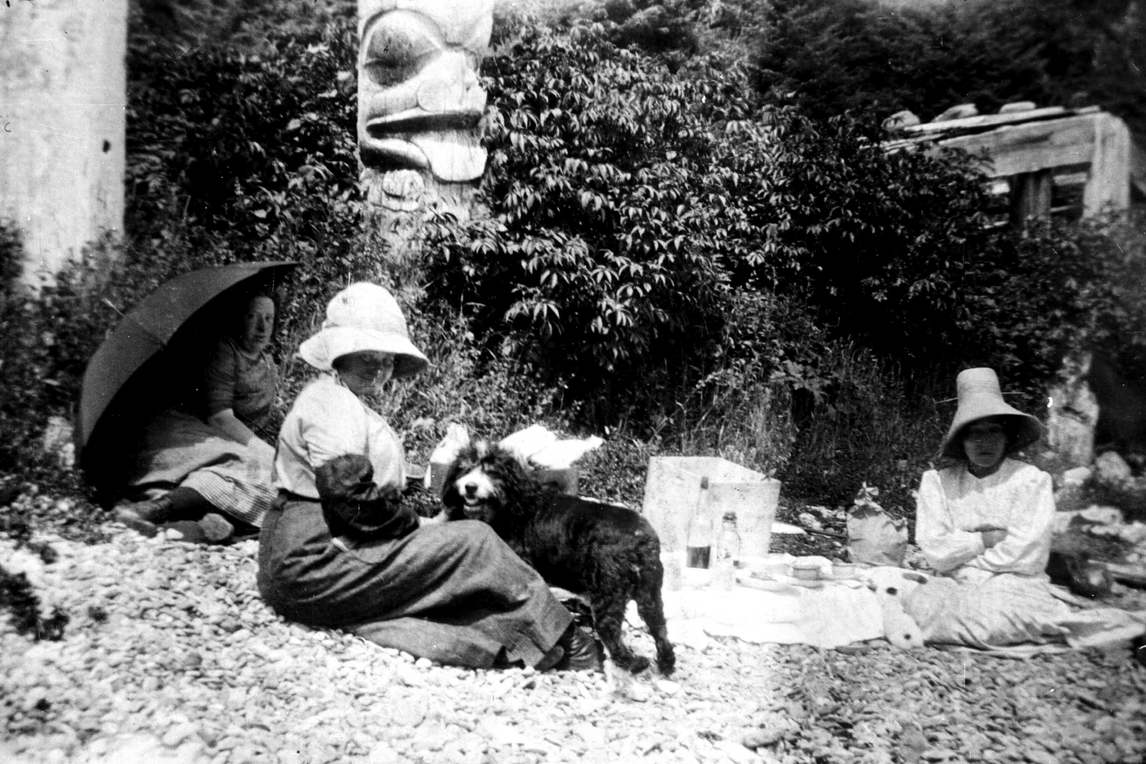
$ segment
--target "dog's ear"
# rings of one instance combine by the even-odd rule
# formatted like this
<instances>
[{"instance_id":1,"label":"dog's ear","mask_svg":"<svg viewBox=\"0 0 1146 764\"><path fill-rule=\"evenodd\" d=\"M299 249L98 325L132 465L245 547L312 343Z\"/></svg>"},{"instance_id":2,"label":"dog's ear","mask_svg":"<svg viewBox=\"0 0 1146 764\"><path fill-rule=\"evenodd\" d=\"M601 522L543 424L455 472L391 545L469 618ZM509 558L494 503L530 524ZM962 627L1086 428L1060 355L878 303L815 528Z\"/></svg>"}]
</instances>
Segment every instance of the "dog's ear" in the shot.
<instances>
[{"instance_id":1,"label":"dog's ear","mask_svg":"<svg viewBox=\"0 0 1146 764\"><path fill-rule=\"evenodd\" d=\"M526 463L512 452L498 446L493 449L491 457L496 467L502 486L503 499L502 504L502 511L519 518L531 517L537 510L536 504L543 490L541 485Z\"/></svg>"},{"instance_id":2,"label":"dog's ear","mask_svg":"<svg viewBox=\"0 0 1146 764\"><path fill-rule=\"evenodd\" d=\"M458 449L448 467L441 485L441 493L440 497L443 504L451 514L456 514L463 504L463 500L456 488L456 484L458 477L471 469L478 461L476 448L474 443L470 442Z\"/></svg>"}]
</instances>

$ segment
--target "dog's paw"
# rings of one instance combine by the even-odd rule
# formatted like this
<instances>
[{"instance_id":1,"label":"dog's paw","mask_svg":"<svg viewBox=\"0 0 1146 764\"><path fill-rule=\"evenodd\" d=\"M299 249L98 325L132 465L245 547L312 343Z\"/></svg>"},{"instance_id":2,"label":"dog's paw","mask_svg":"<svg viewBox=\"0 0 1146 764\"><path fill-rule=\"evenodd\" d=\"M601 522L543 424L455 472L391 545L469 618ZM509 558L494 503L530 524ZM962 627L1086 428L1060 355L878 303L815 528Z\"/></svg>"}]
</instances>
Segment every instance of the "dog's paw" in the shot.
<instances>
[{"instance_id":1,"label":"dog's paw","mask_svg":"<svg viewBox=\"0 0 1146 764\"><path fill-rule=\"evenodd\" d=\"M638 674L646 670L650 666L650 662L648 658L641 656L635 656L627 661L614 661L619 667L626 670L632 674Z\"/></svg>"}]
</instances>

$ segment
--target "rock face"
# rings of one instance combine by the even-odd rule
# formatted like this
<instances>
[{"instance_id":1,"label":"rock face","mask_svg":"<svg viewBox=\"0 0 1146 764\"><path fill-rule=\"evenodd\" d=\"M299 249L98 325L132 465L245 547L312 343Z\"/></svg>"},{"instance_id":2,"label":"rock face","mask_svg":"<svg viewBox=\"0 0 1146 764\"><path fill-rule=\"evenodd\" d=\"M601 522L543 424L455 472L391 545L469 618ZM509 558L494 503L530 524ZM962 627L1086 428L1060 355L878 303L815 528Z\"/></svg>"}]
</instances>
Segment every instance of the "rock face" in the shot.
<instances>
[{"instance_id":1,"label":"rock face","mask_svg":"<svg viewBox=\"0 0 1146 764\"><path fill-rule=\"evenodd\" d=\"M1110 448L1125 454L1135 453L1146 454L1146 387L1139 381L1129 379L1117 368L1112 359L1099 352L1091 356L1087 377L1087 381L1098 402L1099 414L1096 426L1096 444L1099 449Z\"/></svg>"},{"instance_id":2,"label":"rock face","mask_svg":"<svg viewBox=\"0 0 1146 764\"><path fill-rule=\"evenodd\" d=\"M51 2L6 2L0 10L0 175L0 217L18 222L25 247L23 281L34 288L51 281L57 272L104 232L123 230L124 198L126 76L125 72L127 0L55 0Z\"/></svg>"},{"instance_id":3,"label":"rock face","mask_svg":"<svg viewBox=\"0 0 1146 764\"><path fill-rule=\"evenodd\" d=\"M953 106L949 108L933 119L934 122L941 122L967 118L976 116L980 113L973 103L966 103Z\"/></svg>"},{"instance_id":4,"label":"rock face","mask_svg":"<svg viewBox=\"0 0 1146 764\"><path fill-rule=\"evenodd\" d=\"M1066 358L1061 375L1064 380L1050 390L1047 423L1047 440L1059 463L1066 469L1090 465L1094 457L1095 429L1099 414L1098 403L1087 382L1091 360L1089 353Z\"/></svg>"}]
</instances>

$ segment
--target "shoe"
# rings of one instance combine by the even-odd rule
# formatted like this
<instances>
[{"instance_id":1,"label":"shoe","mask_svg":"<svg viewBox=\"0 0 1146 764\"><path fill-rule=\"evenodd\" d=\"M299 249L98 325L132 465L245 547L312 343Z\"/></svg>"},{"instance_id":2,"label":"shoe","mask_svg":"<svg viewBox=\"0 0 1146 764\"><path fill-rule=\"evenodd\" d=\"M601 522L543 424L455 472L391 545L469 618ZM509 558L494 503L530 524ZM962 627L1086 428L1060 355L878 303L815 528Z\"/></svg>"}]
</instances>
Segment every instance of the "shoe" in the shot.
<instances>
[{"instance_id":1,"label":"shoe","mask_svg":"<svg viewBox=\"0 0 1146 764\"><path fill-rule=\"evenodd\" d=\"M199 527L208 543L223 544L232 539L235 533L235 526L221 515L216 513L208 513L198 521Z\"/></svg>"},{"instance_id":2,"label":"shoe","mask_svg":"<svg viewBox=\"0 0 1146 764\"><path fill-rule=\"evenodd\" d=\"M152 537L158 533L158 526L164 523L170 518L172 511L172 501L166 496L162 496L156 499L121 504L116 509L116 519L123 524L145 536Z\"/></svg>"},{"instance_id":3,"label":"shoe","mask_svg":"<svg viewBox=\"0 0 1146 764\"><path fill-rule=\"evenodd\" d=\"M556 664L556 671L603 671L603 665L601 657L601 651L596 639L588 632L578 626L571 626L558 642L558 646L564 649L565 656Z\"/></svg>"}]
</instances>

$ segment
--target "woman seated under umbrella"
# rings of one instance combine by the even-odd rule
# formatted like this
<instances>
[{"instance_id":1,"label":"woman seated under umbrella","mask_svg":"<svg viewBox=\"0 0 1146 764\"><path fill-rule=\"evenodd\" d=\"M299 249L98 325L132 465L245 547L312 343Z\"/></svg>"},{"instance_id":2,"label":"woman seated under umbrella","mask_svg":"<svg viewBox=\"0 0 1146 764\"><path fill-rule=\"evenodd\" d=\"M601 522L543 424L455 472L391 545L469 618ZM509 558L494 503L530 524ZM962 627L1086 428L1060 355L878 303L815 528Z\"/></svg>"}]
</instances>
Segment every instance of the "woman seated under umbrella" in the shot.
<instances>
[{"instance_id":1,"label":"woman seated under umbrella","mask_svg":"<svg viewBox=\"0 0 1146 764\"><path fill-rule=\"evenodd\" d=\"M274 451L273 407L278 374L267 351L273 332L277 305L269 293L257 292L244 299L235 334L220 340L207 366L202 386L202 398L192 412L174 408L165 410L148 422L128 482L132 494L147 498L117 506L116 515L121 522L148 536L155 535L161 526L172 524L187 539L220 543L230 540L237 531L255 531L259 526L273 498L270 482Z\"/></svg>"}]
</instances>

